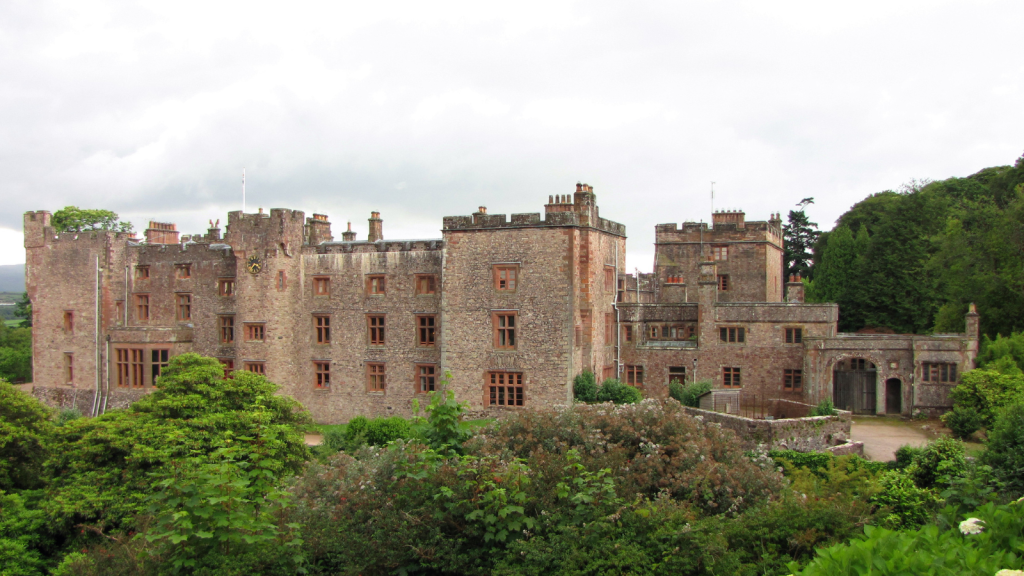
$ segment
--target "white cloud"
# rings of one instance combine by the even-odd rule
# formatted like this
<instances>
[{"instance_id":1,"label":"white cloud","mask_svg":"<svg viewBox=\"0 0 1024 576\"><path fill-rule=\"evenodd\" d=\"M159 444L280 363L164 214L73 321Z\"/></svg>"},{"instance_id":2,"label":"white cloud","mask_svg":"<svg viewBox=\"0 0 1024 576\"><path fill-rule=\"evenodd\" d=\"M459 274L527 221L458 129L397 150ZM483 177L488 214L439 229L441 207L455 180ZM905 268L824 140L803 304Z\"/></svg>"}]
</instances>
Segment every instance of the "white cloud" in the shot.
<instances>
[{"instance_id":1,"label":"white cloud","mask_svg":"<svg viewBox=\"0 0 1024 576\"><path fill-rule=\"evenodd\" d=\"M189 233L241 206L239 174L246 167L248 207L288 207L328 213L339 232L350 219L362 238L369 210L382 210L387 237L438 236L442 215L468 213L485 204L491 213L539 211L548 194L571 193L577 180L594 184L603 215L628 225L631 268L650 269L654 223L710 218L709 182L716 181L716 206L746 208L749 219L762 219L810 195L817 199L809 214L825 227L862 197L916 177L943 178L1013 161L1023 151L1024 116L1019 114L1024 68L1019 62L1016 25L1024 16L1020 2L923 1L858 3L710 1L680 3L522 2L516 4L392 2L358 3L110 2L106 1L0 3L0 194L6 205L0 225L19 230L22 211L71 205L111 208L143 227L147 219L175 220ZM24 260L21 240L0 242L0 262Z\"/></svg>"}]
</instances>

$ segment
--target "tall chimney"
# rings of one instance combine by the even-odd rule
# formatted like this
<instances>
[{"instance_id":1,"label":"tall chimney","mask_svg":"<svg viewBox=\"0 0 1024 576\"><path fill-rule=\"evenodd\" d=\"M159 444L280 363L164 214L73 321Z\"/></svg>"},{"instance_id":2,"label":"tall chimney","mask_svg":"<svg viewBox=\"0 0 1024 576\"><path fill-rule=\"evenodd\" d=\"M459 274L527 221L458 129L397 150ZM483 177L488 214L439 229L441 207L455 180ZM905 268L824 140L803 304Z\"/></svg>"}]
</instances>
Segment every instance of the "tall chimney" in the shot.
<instances>
[{"instance_id":1,"label":"tall chimney","mask_svg":"<svg viewBox=\"0 0 1024 576\"><path fill-rule=\"evenodd\" d=\"M383 239L382 226L382 220L379 212L373 211L369 219L369 225L368 242L375 242Z\"/></svg>"},{"instance_id":2,"label":"tall chimney","mask_svg":"<svg viewBox=\"0 0 1024 576\"><path fill-rule=\"evenodd\" d=\"M355 241L356 237L356 233L351 229L351 222L348 222L348 227L346 231L342 233L343 242L344 241L348 242Z\"/></svg>"}]
</instances>

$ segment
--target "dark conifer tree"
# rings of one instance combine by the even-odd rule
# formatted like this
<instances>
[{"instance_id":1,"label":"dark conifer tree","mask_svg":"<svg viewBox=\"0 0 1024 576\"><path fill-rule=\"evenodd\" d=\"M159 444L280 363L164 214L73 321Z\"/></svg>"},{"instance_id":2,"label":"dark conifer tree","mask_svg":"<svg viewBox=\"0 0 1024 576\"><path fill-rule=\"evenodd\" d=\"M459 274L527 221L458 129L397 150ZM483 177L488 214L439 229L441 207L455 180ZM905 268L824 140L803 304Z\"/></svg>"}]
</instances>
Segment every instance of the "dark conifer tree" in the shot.
<instances>
[{"instance_id":1,"label":"dark conifer tree","mask_svg":"<svg viewBox=\"0 0 1024 576\"><path fill-rule=\"evenodd\" d=\"M799 209L790 211L788 215L788 223L783 226L784 248L784 273L786 278L798 274L805 278L811 278L811 272L813 248L821 232L817 229L818 224L810 221L804 210L807 205L813 203L813 198L806 198L798 204Z\"/></svg>"}]
</instances>

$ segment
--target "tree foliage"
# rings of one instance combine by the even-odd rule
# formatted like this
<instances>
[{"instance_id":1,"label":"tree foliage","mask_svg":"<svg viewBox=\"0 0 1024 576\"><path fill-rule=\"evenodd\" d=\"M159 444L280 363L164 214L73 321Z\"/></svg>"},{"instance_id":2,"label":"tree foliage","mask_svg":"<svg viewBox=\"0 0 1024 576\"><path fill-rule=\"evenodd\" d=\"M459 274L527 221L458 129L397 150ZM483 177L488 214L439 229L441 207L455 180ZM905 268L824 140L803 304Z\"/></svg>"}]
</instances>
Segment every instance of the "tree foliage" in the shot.
<instances>
[{"instance_id":1,"label":"tree foliage","mask_svg":"<svg viewBox=\"0 0 1024 576\"><path fill-rule=\"evenodd\" d=\"M53 425L51 421L52 412L33 397L16 388L0 377L0 491L38 487L43 463L48 453L48 441L53 431Z\"/></svg>"},{"instance_id":2,"label":"tree foliage","mask_svg":"<svg viewBox=\"0 0 1024 576\"><path fill-rule=\"evenodd\" d=\"M57 232L83 232L97 230L106 230L129 233L133 231L133 225L129 222L120 221L116 213L108 210L98 209L83 209L73 206L68 206L56 211L53 215L50 222Z\"/></svg>"},{"instance_id":3,"label":"tree foliage","mask_svg":"<svg viewBox=\"0 0 1024 576\"><path fill-rule=\"evenodd\" d=\"M804 209L806 203L812 203L814 199L807 199L801 203L799 210L791 210L788 215L787 222L783 227L784 249L784 271L787 278L792 275L799 275L805 278L812 278L812 254L814 246L820 235L817 223L810 221Z\"/></svg>"},{"instance_id":4,"label":"tree foliage","mask_svg":"<svg viewBox=\"0 0 1024 576\"><path fill-rule=\"evenodd\" d=\"M21 382L32 381L32 347L31 328L27 327L11 328L0 322L0 377L13 382Z\"/></svg>"},{"instance_id":5,"label":"tree foliage","mask_svg":"<svg viewBox=\"0 0 1024 576\"><path fill-rule=\"evenodd\" d=\"M121 526L144 509L153 474L163 474L172 462L215 452L228 440L249 442L260 434L274 434L279 440L268 457L278 477L297 472L310 454L297 428L311 423L309 416L294 399L273 394L278 387L262 376L242 371L235 372L233 379L223 380L223 367L217 360L192 354L184 354L173 358L156 384L157 389L125 410L114 410L96 418L74 420L56 430L52 456L45 466L52 480L48 492L47 511L56 524L67 526L85 522L108 526Z\"/></svg>"},{"instance_id":6,"label":"tree foliage","mask_svg":"<svg viewBox=\"0 0 1024 576\"><path fill-rule=\"evenodd\" d=\"M813 282L807 294L810 301L840 303L840 330L851 331L866 327L886 327L903 333L963 332L968 303L976 302L981 318L982 332L992 337L1024 329L1024 156L1013 166L988 168L965 178L952 178L942 181L912 181L899 189L880 192L860 201L840 217L834 230L823 234L814 247Z\"/></svg>"}]
</instances>

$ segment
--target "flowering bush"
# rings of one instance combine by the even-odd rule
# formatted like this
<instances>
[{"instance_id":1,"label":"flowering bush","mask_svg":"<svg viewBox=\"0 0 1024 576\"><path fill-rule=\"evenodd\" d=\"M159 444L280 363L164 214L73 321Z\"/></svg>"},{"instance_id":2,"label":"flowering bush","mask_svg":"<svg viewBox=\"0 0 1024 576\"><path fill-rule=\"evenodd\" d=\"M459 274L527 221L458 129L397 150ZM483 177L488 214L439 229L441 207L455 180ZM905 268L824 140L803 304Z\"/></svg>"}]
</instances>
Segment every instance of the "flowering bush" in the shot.
<instances>
[{"instance_id":1,"label":"flowering bush","mask_svg":"<svg viewBox=\"0 0 1024 576\"><path fill-rule=\"evenodd\" d=\"M752 459L740 449L733 432L687 415L681 404L673 400L646 399L635 405L576 405L558 410L521 412L493 424L467 443L467 451L523 458L546 479L554 478L565 453L571 449L577 450L585 467L592 471L607 468L615 470L619 494L628 500L640 495L653 498L661 492L677 500L690 502L705 513L735 512L765 500L782 488L782 478L771 459L763 454Z\"/></svg>"}]
</instances>

